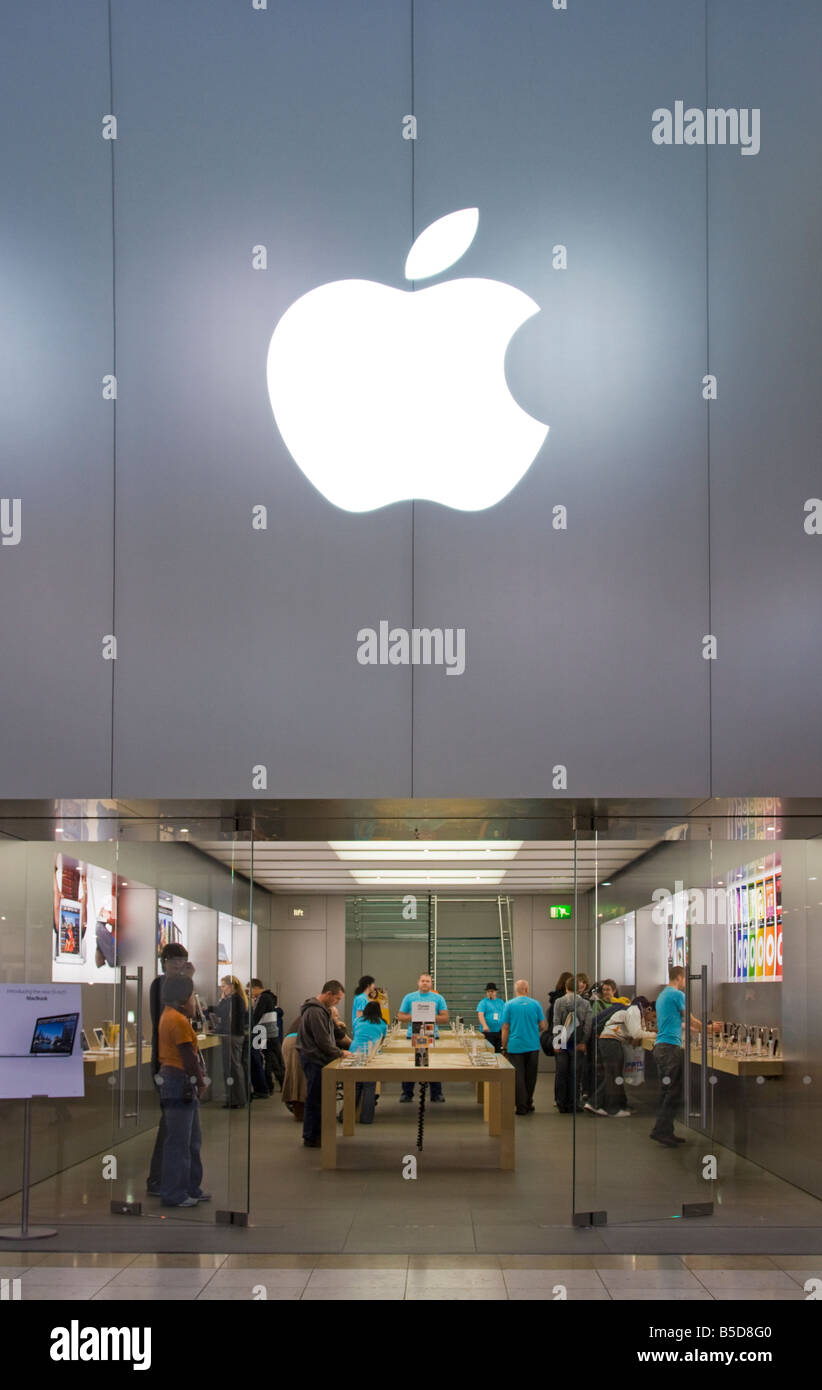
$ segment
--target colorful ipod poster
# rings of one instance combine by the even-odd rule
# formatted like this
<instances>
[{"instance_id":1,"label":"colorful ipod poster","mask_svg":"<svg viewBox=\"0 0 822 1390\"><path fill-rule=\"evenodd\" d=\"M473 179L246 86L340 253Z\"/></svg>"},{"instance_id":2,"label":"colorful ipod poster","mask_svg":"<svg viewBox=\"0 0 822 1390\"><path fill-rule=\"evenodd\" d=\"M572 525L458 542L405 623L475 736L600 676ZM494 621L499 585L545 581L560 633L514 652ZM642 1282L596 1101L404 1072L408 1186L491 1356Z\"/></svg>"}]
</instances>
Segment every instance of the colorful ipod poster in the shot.
<instances>
[{"instance_id":1,"label":"colorful ipod poster","mask_svg":"<svg viewBox=\"0 0 822 1390\"><path fill-rule=\"evenodd\" d=\"M53 883L53 953L52 978L55 983L114 982L117 959L117 907L115 885L111 872L77 860L61 853L56 856Z\"/></svg>"},{"instance_id":2,"label":"colorful ipod poster","mask_svg":"<svg viewBox=\"0 0 822 1390\"><path fill-rule=\"evenodd\" d=\"M0 988L0 1099L28 1099L34 1096L75 1097L84 1095L84 1077L81 1041L81 989L79 984L2 984Z\"/></svg>"},{"instance_id":3,"label":"colorful ipod poster","mask_svg":"<svg viewBox=\"0 0 822 1390\"><path fill-rule=\"evenodd\" d=\"M756 953L756 927L757 923L756 902L756 891L754 883L749 883L748 888L749 917L747 979L755 979Z\"/></svg>"}]
</instances>

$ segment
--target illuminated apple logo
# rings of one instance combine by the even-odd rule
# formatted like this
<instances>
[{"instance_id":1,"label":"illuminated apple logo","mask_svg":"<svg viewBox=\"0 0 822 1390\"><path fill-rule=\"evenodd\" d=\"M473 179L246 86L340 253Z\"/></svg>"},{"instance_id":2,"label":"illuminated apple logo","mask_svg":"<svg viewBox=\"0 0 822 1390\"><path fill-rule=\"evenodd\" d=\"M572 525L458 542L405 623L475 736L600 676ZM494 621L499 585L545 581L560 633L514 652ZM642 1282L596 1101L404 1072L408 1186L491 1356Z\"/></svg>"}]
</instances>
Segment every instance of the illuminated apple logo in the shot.
<instances>
[{"instance_id":1,"label":"illuminated apple logo","mask_svg":"<svg viewBox=\"0 0 822 1390\"><path fill-rule=\"evenodd\" d=\"M503 360L512 335L540 308L529 296L505 282L462 277L413 293L368 280L342 280L320 286L295 301L280 319L269 343L266 379L273 413L286 447L303 472L328 501L350 512L366 512L400 500L427 499L464 511L487 509L505 497L530 467L549 429L522 410L508 391ZM406 260L405 277L414 282L449 268L469 248L478 227L478 209L462 209L431 223L416 239Z\"/></svg>"}]
</instances>

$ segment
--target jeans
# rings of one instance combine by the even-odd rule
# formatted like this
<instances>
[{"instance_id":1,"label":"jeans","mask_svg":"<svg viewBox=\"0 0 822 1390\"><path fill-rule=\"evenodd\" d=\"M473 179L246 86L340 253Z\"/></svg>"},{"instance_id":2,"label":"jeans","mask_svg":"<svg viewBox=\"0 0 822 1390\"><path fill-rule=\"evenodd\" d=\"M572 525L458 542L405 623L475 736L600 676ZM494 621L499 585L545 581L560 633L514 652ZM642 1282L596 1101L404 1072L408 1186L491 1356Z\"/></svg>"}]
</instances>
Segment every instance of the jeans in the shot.
<instances>
[{"instance_id":1,"label":"jeans","mask_svg":"<svg viewBox=\"0 0 822 1390\"><path fill-rule=\"evenodd\" d=\"M537 1078L539 1057L540 1053L536 1050L525 1052L508 1052L508 1058L515 1070L516 1106L517 1110L526 1110L533 1104L533 1095Z\"/></svg>"},{"instance_id":2,"label":"jeans","mask_svg":"<svg viewBox=\"0 0 822 1390\"><path fill-rule=\"evenodd\" d=\"M495 1032L489 1031L484 1033L484 1037L486 1041L493 1045L495 1053L499 1053L501 1050L501 1032Z\"/></svg>"},{"instance_id":3,"label":"jeans","mask_svg":"<svg viewBox=\"0 0 822 1390\"><path fill-rule=\"evenodd\" d=\"M682 1047L670 1044L657 1043L653 1050L660 1088L654 1127L651 1133L656 1137L665 1137L670 1138L674 1136L674 1121L677 1117L682 1097L682 1090L684 1051Z\"/></svg>"},{"instance_id":4,"label":"jeans","mask_svg":"<svg viewBox=\"0 0 822 1390\"><path fill-rule=\"evenodd\" d=\"M437 1095L442 1095L442 1083L438 1082L430 1082L430 1097L433 1101ZM415 1082L402 1082L402 1094L413 1098ZM419 1068L420 1073L419 1080L423 1082L427 1081L426 1072L427 1068Z\"/></svg>"},{"instance_id":5,"label":"jeans","mask_svg":"<svg viewBox=\"0 0 822 1390\"><path fill-rule=\"evenodd\" d=\"M167 1134L165 1111L161 1109L161 1116L150 1164L150 1169L147 1181L147 1188L155 1192L159 1192L162 1178L162 1167L164 1150Z\"/></svg>"},{"instance_id":6,"label":"jeans","mask_svg":"<svg viewBox=\"0 0 822 1390\"><path fill-rule=\"evenodd\" d=\"M263 1051L251 1045L250 1058L251 1084L253 1094L264 1095L271 1093L265 1073L264 1058Z\"/></svg>"},{"instance_id":7,"label":"jeans","mask_svg":"<svg viewBox=\"0 0 822 1390\"><path fill-rule=\"evenodd\" d=\"M306 1081L306 1092L303 1122L303 1140L312 1144L321 1139L321 1098L323 1063L307 1059L300 1051L299 1055Z\"/></svg>"},{"instance_id":8,"label":"jeans","mask_svg":"<svg viewBox=\"0 0 822 1390\"><path fill-rule=\"evenodd\" d=\"M625 1108L625 1087L616 1085L616 1078L623 1075L624 1054L622 1041L604 1038L597 1041L597 1053L599 1076L590 1104L596 1109L605 1109L610 1115Z\"/></svg>"},{"instance_id":9,"label":"jeans","mask_svg":"<svg viewBox=\"0 0 822 1390\"><path fill-rule=\"evenodd\" d=\"M189 1196L199 1196L202 1190L201 1134L199 1112L199 1103L193 1083L183 1069L163 1065L160 1070L162 1106L165 1125L165 1142L163 1146L160 1193L164 1205L178 1205Z\"/></svg>"}]
</instances>

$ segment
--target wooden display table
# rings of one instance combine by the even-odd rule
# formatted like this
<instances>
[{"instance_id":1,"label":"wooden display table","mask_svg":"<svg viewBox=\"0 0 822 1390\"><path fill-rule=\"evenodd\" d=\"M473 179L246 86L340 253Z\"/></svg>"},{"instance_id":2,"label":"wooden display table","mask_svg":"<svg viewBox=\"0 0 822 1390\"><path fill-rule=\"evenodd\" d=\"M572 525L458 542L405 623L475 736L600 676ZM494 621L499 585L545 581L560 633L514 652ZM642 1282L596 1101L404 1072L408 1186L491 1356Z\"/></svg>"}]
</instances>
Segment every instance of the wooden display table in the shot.
<instances>
[{"instance_id":1,"label":"wooden display table","mask_svg":"<svg viewBox=\"0 0 822 1390\"><path fill-rule=\"evenodd\" d=\"M763 1056L735 1057L714 1052L709 1042L707 1056L708 1066L714 1071L743 1077L760 1076L770 1077L783 1075L783 1059ZM642 1045L645 1050L652 1052L656 1041L656 1034L642 1032ZM691 1064L701 1065L701 1044L691 1042Z\"/></svg>"},{"instance_id":2,"label":"wooden display table","mask_svg":"<svg viewBox=\"0 0 822 1390\"><path fill-rule=\"evenodd\" d=\"M84 1066L91 1075L111 1074L119 1069L119 1049L95 1048L83 1053ZM219 1045L220 1036L215 1034L198 1035L198 1049L202 1051ZM137 1050L135 1045L127 1045L125 1049L125 1067L130 1068L136 1066ZM151 1062L151 1042L143 1042L143 1065Z\"/></svg>"},{"instance_id":3,"label":"wooden display table","mask_svg":"<svg viewBox=\"0 0 822 1390\"><path fill-rule=\"evenodd\" d=\"M415 1067L413 1049L409 1040L400 1035L392 1037L372 1061L359 1065L345 1065L339 1059L327 1065L322 1071L322 1169L334 1169L337 1165L336 1084L341 1081L343 1088L343 1137L352 1137L355 1131L355 1087L358 1082L381 1083L422 1082L465 1083L478 1086L478 1101L484 1091L487 1098L484 1115L490 1136L499 1138L499 1169L510 1170L515 1168L515 1073L512 1065L499 1054L493 1067L475 1067L462 1044L450 1034L443 1032L439 1041L432 1046L429 1067Z\"/></svg>"}]
</instances>

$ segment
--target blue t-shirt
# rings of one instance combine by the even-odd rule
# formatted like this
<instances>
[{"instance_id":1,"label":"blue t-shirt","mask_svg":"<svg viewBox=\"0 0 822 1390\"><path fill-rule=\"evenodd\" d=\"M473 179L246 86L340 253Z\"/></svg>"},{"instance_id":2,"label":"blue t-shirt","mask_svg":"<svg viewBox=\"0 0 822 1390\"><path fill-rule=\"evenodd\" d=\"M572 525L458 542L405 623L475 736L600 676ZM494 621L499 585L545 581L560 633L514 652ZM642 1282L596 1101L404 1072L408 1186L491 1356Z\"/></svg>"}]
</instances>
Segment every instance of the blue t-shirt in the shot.
<instances>
[{"instance_id":1,"label":"blue t-shirt","mask_svg":"<svg viewBox=\"0 0 822 1390\"><path fill-rule=\"evenodd\" d=\"M356 1024L358 1010L363 1010L369 1001L367 993L361 993L354 996L352 1007L352 1024Z\"/></svg>"},{"instance_id":2,"label":"blue t-shirt","mask_svg":"<svg viewBox=\"0 0 822 1390\"><path fill-rule=\"evenodd\" d=\"M354 1021L352 1040L350 1051L365 1051L369 1043L382 1039L388 1030L384 1021L375 1023L362 1019Z\"/></svg>"},{"instance_id":3,"label":"blue t-shirt","mask_svg":"<svg viewBox=\"0 0 822 1390\"><path fill-rule=\"evenodd\" d=\"M539 1001L528 996L517 996L505 1004L502 1016L502 1023L509 1026L509 1036L506 1051L516 1053L537 1051L540 1047L540 1036L539 1023L545 1020L544 1011Z\"/></svg>"},{"instance_id":4,"label":"blue t-shirt","mask_svg":"<svg viewBox=\"0 0 822 1390\"><path fill-rule=\"evenodd\" d=\"M486 995L477 1005L477 1012L484 1015L486 1024L490 1032L499 1032L502 1025L502 1019L505 1001L498 996L492 999Z\"/></svg>"},{"instance_id":5,"label":"blue t-shirt","mask_svg":"<svg viewBox=\"0 0 822 1390\"><path fill-rule=\"evenodd\" d=\"M412 1013L412 1003L419 1001L434 1001L436 1009L436 1014L447 1010L447 1004L443 996L434 991L423 993L418 990L406 995L401 1002L399 1013ZM408 1038L412 1038L412 1026L409 1022L407 1033ZM434 1035L436 1039L440 1036L435 1022L435 1028Z\"/></svg>"},{"instance_id":6,"label":"blue t-shirt","mask_svg":"<svg viewBox=\"0 0 822 1390\"><path fill-rule=\"evenodd\" d=\"M686 1005L686 998L684 992L669 985L662 990L656 1001L657 1027L656 1044L665 1044L682 1046L683 1030L682 1024Z\"/></svg>"}]
</instances>

